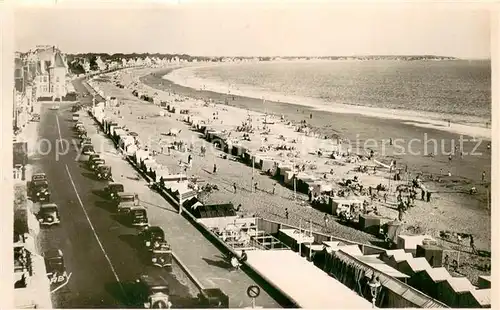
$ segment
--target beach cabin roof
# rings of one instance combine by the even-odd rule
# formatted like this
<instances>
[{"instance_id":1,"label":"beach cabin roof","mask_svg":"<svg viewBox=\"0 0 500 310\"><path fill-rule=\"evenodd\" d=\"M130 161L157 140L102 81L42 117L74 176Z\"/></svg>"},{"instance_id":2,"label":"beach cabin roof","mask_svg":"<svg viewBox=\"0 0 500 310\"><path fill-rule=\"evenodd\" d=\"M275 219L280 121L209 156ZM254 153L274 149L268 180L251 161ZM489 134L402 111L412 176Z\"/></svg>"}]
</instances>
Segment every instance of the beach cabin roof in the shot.
<instances>
[{"instance_id":1,"label":"beach cabin roof","mask_svg":"<svg viewBox=\"0 0 500 310\"><path fill-rule=\"evenodd\" d=\"M492 305L491 304L491 289L478 289L480 290L475 290L471 291L471 293L476 300L480 305L484 307Z\"/></svg>"},{"instance_id":2,"label":"beach cabin roof","mask_svg":"<svg viewBox=\"0 0 500 310\"><path fill-rule=\"evenodd\" d=\"M426 259L427 258L422 257L414 258L413 257L409 259L408 258L407 262L411 269L415 272L417 272L432 269L432 267ZM411 257L411 253L407 253L410 254Z\"/></svg>"},{"instance_id":3,"label":"beach cabin roof","mask_svg":"<svg viewBox=\"0 0 500 310\"><path fill-rule=\"evenodd\" d=\"M447 270L443 267L438 267L440 268L433 268L425 270L425 271L429 276L435 283L438 282L447 280L452 277L451 276Z\"/></svg>"},{"instance_id":4,"label":"beach cabin roof","mask_svg":"<svg viewBox=\"0 0 500 310\"><path fill-rule=\"evenodd\" d=\"M363 254L360 249L358 245L340 245L339 247L338 245L338 250L342 252L351 256L363 256Z\"/></svg>"},{"instance_id":5,"label":"beach cabin roof","mask_svg":"<svg viewBox=\"0 0 500 310\"><path fill-rule=\"evenodd\" d=\"M422 245L424 239L436 240L434 238L429 235L399 235L398 238L398 248L411 249L416 249L417 245Z\"/></svg>"},{"instance_id":6,"label":"beach cabin roof","mask_svg":"<svg viewBox=\"0 0 500 310\"><path fill-rule=\"evenodd\" d=\"M254 250L247 253L248 257L247 264L253 268L260 276L266 279L274 286L279 287L283 294L300 308L318 308L331 307L347 309L360 308L371 308L370 303L364 298L360 296L340 282L305 260L291 250L269 251L263 250ZM314 289L308 290L296 283L314 283Z\"/></svg>"},{"instance_id":7,"label":"beach cabin roof","mask_svg":"<svg viewBox=\"0 0 500 310\"><path fill-rule=\"evenodd\" d=\"M375 256L368 255L370 256L361 256L357 257L358 259L366 264L372 268L389 276L400 279L405 278L410 278L409 276L405 274L390 266Z\"/></svg>"},{"instance_id":8,"label":"beach cabin roof","mask_svg":"<svg viewBox=\"0 0 500 310\"><path fill-rule=\"evenodd\" d=\"M411 259L413 258L412 254L410 253L405 252L403 249L397 249L395 250L387 250L385 251L385 255L389 258L394 258L392 259L396 262L399 262Z\"/></svg>"},{"instance_id":9,"label":"beach cabin roof","mask_svg":"<svg viewBox=\"0 0 500 310\"><path fill-rule=\"evenodd\" d=\"M446 280L449 284L452 289L456 292L464 292L471 291L476 289L469 280L465 277L451 277Z\"/></svg>"}]
</instances>

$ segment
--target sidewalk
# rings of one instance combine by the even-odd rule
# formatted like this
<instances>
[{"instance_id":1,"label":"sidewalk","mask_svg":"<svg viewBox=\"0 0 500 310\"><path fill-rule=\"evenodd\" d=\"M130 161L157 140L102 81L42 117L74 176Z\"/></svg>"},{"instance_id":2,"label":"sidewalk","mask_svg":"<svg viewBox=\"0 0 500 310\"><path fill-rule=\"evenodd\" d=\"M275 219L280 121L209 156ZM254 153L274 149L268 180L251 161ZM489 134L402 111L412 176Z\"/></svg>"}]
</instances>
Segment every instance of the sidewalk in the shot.
<instances>
[{"instance_id":1,"label":"sidewalk","mask_svg":"<svg viewBox=\"0 0 500 310\"><path fill-rule=\"evenodd\" d=\"M222 261L221 252L182 216L177 213L176 209L157 193L147 188L147 182L140 178L139 182L135 179L139 174L122 157L115 148L112 142L102 134L97 134L94 121L85 115L82 120L92 140L97 152L101 152L101 157L111 166L114 181L123 184L127 192L133 191L138 193L141 201L147 209L150 224L162 227L166 233L166 237L179 260L191 271L204 288L219 288L229 296L231 308L251 307L251 300L246 294L247 287L256 283L242 271L228 271ZM277 308L281 306L262 290L261 294L256 301L257 306L268 308Z\"/></svg>"}]
</instances>

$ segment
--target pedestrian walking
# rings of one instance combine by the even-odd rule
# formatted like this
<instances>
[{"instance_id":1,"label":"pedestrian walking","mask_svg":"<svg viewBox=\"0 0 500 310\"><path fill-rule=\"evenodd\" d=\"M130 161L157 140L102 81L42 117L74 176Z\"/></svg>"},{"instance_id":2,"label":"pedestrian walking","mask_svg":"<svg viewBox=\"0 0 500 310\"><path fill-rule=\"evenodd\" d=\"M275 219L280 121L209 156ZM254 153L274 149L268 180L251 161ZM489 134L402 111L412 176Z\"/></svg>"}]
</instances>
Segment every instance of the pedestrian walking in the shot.
<instances>
[{"instance_id":1,"label":"pedestrian walking","mask_svg":"<svg viewBox=\"0 0 500 310\"><path fill-rule=\"evenodd\" d=\"M213 166L213 174L215 174L217 170L217 167L215 163Z\"/></svg>"},{"instance_id":2,"label":"pedestrian walking","mask_svg":"<svg viewBox=\"0 0 500 310\"><path fill-rule=\"evenodd\" d=\"M470 238L470 246L473 254L477 254L477 249L475 248L474 239L473 235L471 233Z\"/></svg>"},{"instance_id":3,"label":"pedestrian walking","mask_svg":"<svg viewBox=\"0 0 500 310\"><path fill-rule=\"evenodd\" d=\"M452 155L450 154L448 158L450 163L452 162Z\"/></svg>"},{"instance_id":4,"label":"pedestrian walking","mask_svg":"<svg viewBox=\"0 0 500 310\"><path fill-rule=\"evenodd\" d=\"M429 192L428 190L426 194L427 202L430 202L431 194L430 190Z\"/></svg>"},{"instance_id":5,"label":"pedestrian walking","mask_svg":"<svg viewBox=\"0 0 500 310\"><path fill-rule=\"evenodd\" d=\"M190 153L188 156L188 164L191 164L192 156Z\"/></svg>"},{"instance_id":6,"label":"pedestrian walking","mask_svg":"<svg viewBox=\"0 0 500 310\"><path fill-rule=\"evenodd\" d=\"M289 213L288 208L285 208L285 217L288 222L289 217Z\"/></svg>"},{"instance_id":7,"label":"pedestrian walking","mask_svg":"<svg viewBox=\"0 0 500 310\"><path fill-rule=\"evenodd\" d=\"M237 191L237 187L235 181L233 184L234 193L238 192Z\"/></svg>"},{"instance_id":8,"label":"pedestrian walking","mask_svg":"<svg viewBox=\"0 0 500 310\"><path fill-rule=\"evenodd\" d=\"M274 183L272 193L274 196L276 189L276 183Z\"/></svg>"},{"instance_id":9,"label":"pedestrian walking","mask_svg":"<svg viewBox=\"0 0 500 310\"><path fill-rule=\"evenodd\" d=\"M256 193L258 189L258 184L256 181L254 184L254 189Z\"/></svg>"},{"instance_id":10,"label":"pedestrian walking","mask_svg":"<svg viewBox=\"0 0 500 310\"><path fill-rule=\"evenodd\" d=\"M372 188L373 187L369 186L369 195L372 196Z\"/></svg>"},{"instance_id":11,"label":"pedestrian walking","mask_svg":"<svg viewBox=\"0 0 500 310\"><path fill-rule=\"evenodd\" d=\"M486 181L485 180L486 173L484 170L482 173L482 182Z\"/></svg>"},{"instance_id":12,"label":"pedestrian walking","mask_svg":"<svg viewBox=\"0 0 500 310\"><path fill-rule=\"evenodd\" d=\"M325 227L328 227L328 223L329 219L328 218L328 214L325 213L324 217L324 221Z\"/></svg>"},{"instance_id":13,"label":"pedestrian walking","mask_svg":"<svg viewBox=\"0 0 500 310\"><path fill-rule=\"evenodd\" d=\"M387 203L387 193L384 193L384 197L383 195L384 199L384 202Z\"/></svg>"}]
</instances>

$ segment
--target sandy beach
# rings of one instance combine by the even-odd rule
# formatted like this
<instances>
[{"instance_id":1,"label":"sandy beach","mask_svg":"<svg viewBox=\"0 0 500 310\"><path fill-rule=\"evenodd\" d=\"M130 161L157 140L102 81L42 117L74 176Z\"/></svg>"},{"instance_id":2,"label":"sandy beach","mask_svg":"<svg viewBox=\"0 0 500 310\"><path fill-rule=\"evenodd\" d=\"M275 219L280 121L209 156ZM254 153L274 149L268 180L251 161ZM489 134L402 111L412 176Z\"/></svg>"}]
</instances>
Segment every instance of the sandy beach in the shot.
<instances>
[{"instance_id":1,"label":"sandy beach","mask_svg":"<svg viewBox=\"0 0 500 310\"><path fill-rule=\"evenodd\" d=\"M158 153L155 160L175 172L181 172L180 162L187 162L188 152L173 150L169 153L161 146L176 141L183 141L188 145L192 144L192 166L186 171L190 177L197 177L200 184L206 183L217 184L220 190L202 198L206 204L231 201L235 205L241 204L241 213L256 214L267 218L285 221L285 207L289 212L288 222L297 225L312 222L315 229L327 231L340 237L360 242L378 242L376 237L331 220L326 228L323 218L324 213L308 206L306 195L298 193L295 202L293 189L281 185L264 173L252 171L252 167L222 156L222 151L210 151L202 157L199 150L202 145L210 149L210 144L204 140L184 122L185 115L169 113L159 106L139 99L131 94L133 88L187 110L191 116L211 121L209 126L229 132L247 148L258 148L263 145L275 145L282 134L287 142L294 139L300 141L300 152L293 160L294 164L302 164L306 166L305 172L320 177L333 184L357 176L363 185L374 187L378 184L390 185L393 190L389 192L387 203L380 201L373 202L386 222L397 217L395 182L390 183L391 173L379 165L374 173L355 172L358 165L377 166L374 161L348 162L344 157L336 160L310 153L320 144L326 154L337 147L337 137L358 142L349 146L352 154L368 155L369 150L374 150L376 161L388 164L391 160L397 160L397 169L408 170L410 180L418 174L432 194L432 203L415 200L415 207L409 209L405 216L405 230L410 233L425 233L434 236L448 249L459 249L457 245L439 239L440 229L474 234L476 247L489 252L491 229L486 186L489 186L489 170L490 154L486 142L480 143L476 151L484 154L477 156L465 156L453 155L450 163L447 155L437 152L432 156L398 153L395 146L389 143L389 138L407 141L424 135L443 142L443 146L449 150L452 139L460 139L457 134L433 128L424 128L401 120L376 118L358 114L320 112L314 108L267 100L264 108L262 100L198 90L174 84L162 78L170 69L151 69L129 70L116 73L116 79L129 88L121 89L109 82L101 81L95 83L109 96L115 96L122 105L108 109L130 130L139 133L140 139ZM474 264L483 260L475 256L468 260L463 258L469 254L463 252L461 271L474 281L480 272L474 269ZM247 119L257 130L251 134L251 141L242 142L241 134L234 129ZM295 131L300 121L306 121L311 131L309 135ZM266 151L268 156L291 157L290 151ZM468 141L463 144L463 150L470 152L478 142ZM181 131L176 138L163 135L173 128ZM481 183L481 172L477 167L485 167L488 179ZM467 194L470 186L475 186L480 193L474 195ZM270 130L266 142L261 134L265 127ZM414 149L423 153L424 146L415 142ZM369 147L365 143L369 139L380 142ZM210 100L227 104L205 104ZM257 191L253 189L252 183L258 183ZM461 251L467 251L468 245L464 245ZM213 173L214 163L217 167L217 172ZM359 195L360 200L368 198Z\"/></svg>"}]
</instances>

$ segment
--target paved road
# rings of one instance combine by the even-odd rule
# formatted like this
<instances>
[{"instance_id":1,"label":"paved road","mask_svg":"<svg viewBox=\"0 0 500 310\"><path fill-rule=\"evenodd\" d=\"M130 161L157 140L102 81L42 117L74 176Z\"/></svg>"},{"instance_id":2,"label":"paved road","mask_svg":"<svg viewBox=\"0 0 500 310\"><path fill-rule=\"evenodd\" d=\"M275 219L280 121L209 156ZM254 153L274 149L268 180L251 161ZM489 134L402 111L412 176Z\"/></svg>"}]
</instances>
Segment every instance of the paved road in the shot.
<instances>
[{"instance_id":1,"label":"paved road","mask_svg":"<svg viewBox=\"0 0 500 310\"><path fill-rule=\"evenodd\" d=\"M42 229L39 238L40 245L43 251L52 248L59 248L64 252L67 270L72 273L68 285L53 294L52 301L55 308L119 308L128 307L127 293L130 288L127 284L141 274L157 274L163 277L169 282L173 296L172 301L175 306L188 307L194 302L189 297L188 288L179 282L173 274L165 270L151 266L137 246L136 229L121 225L106 208L102 199L95 193L105 187L106 182L95 180L87 170L83 168L82 163L75 160L77 154L73 146L67 154L56 157L56 145L58 139L71 141L73 137L71 117L71 104L62 102L60 110L50 110L50 105L44 105L41 110L41 120L39 130L40 139L46 139L53 149L45 156L35 155L36 160L32 163L36 170L46 172L52 192L52 200L59 206L62 223L57 227ZM75 87L78 92L84 91L82 84L76 80ZM85 101L91 101L91 96L81 99Z\"/></svg>"}]
</instances>

